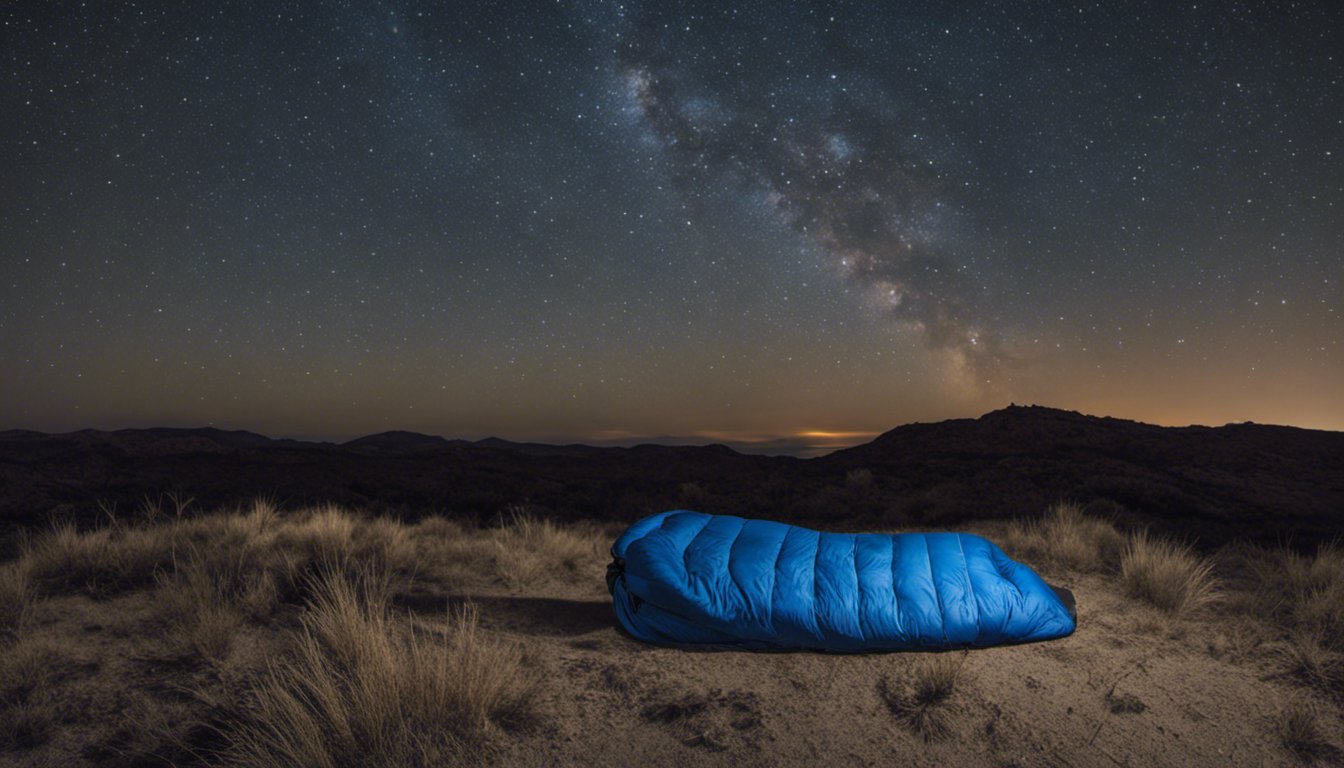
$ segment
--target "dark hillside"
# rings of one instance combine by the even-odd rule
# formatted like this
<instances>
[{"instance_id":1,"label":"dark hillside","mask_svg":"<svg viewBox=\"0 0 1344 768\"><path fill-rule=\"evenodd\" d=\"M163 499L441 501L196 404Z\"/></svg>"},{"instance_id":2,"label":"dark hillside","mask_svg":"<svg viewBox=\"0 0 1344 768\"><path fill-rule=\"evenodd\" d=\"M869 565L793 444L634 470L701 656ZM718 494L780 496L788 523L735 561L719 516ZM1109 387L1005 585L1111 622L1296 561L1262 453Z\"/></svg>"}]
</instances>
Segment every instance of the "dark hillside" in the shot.
<instances>
[{"instance_id":1,"label":"dark hillside","mask_svg":"<svg viewBox=\"0 0 1344 768\"><path fill-rule=\"evenodd\" d=\"M433 511L490 521L509 505L526 504L553 518L626 520L671 507L780 518L832 528L952 525L960 520L1034 515L1061 498L1113 513L1121 522L1146 523L1213 541L1244 537L1271 541L1291 534L1306 542L1344 532L1344 433L1250 424L1172 428L1045 408L1015 406L970 419L900 426L866 444L814 459L745 455L726 447L642 445L628 448L518 443L495 439L470 442L406 432L382 433L339 444L272 439L252 433L205 429L91 430L53 435L18 430L0 433L0 520L11 526L41 523L53 514L85 520L100 516L99 501L129 515L145 497L174 491L207 508L241 502L265 493L287 507L329 501L413 517Z\"/></svg>"}]
</instances>

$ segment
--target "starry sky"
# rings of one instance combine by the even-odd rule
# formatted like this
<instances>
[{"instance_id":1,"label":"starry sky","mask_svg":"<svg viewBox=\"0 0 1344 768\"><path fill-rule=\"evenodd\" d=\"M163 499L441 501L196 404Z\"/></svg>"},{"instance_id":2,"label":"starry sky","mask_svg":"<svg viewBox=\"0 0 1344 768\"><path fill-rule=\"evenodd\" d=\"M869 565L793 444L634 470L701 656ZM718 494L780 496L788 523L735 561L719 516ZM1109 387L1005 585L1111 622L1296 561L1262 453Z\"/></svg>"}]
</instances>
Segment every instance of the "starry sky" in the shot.
<instances>
[{"instance_id":1,"label":"starry sky","mask_svg":"<svg viewBox=\"0 0 1344 768\"><path fill-rule=\"evenodd\" d=\"M670 436L781 450L851 444L901 423L976 415L1017 401L1167 424L1255 421L1344 430L1344 11L1338 3L700 2L223 2L8 2L0 11L0 427L44 430L203 425L329 440L400 428L447 436L619 442Z\"/></svg>"}]
</instances>

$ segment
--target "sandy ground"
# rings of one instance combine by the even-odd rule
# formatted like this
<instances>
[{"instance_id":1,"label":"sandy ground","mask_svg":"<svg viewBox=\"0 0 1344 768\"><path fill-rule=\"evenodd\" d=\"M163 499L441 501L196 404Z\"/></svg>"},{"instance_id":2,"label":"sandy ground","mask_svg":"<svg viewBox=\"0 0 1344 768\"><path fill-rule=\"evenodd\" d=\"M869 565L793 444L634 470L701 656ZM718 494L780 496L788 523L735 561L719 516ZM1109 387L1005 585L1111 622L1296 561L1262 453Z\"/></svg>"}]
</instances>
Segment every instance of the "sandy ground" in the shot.
<instances>
[{"instance_id":1,"label":"sandy ground","mask_svg":"<svg viewBox=\"0 0 1344 768\"><path fill-rule=\"evenodd\" d=\"M1111 592L1101 577L1088 576L1070 582L1080 604L1080 626L1073 636L1053 642L967 651L963 675L949 701L951 736L929 743L895 719L878 692L882 676L898 679L927 654L864 654L697 652L651 647L628 637L613 625L609 601L596 589L542 597L494 595L476 597L490 628L523 643L549 680L539 706L541 726L507 745L507 763L532 765L678 766L695 765L974 765L1003 766L1290 765L1298 763L1281 745L1275 730L1277 710L1294 690L1290 684L1275 685L1272 668L1213 657L1208 647L1222 641L1198 622L1176 624Z\"/></svg>"},{"instance_id":2,"label":"sandy ground","mask_svg":"<svg viewBox=\"0 0 1344 768\"><path fill-rule=\"evenodd\" d=\"M810 653L695 652L648 646L625 635L616 625L602 576L605 563L594 563L591 576L552 580L536 590L511 590L499 585L464 590L424 578L396 592L395 605L414 621L434 626L453 603L469 599L479 607L482 625L496 642L519 642L542 681L531 723L498 737L494 763L533 766L879 766L1147 766L1158 765L1233 766L1303 765L1279 737L1282 707L1301 689L1282 674L1264 628L1206 611L1189 619L1173 620L1120 594L1111 576L1047 573L1050 580L1075 591L1080 625L1073 636L1050 642L967 651L956 689L944 706L950 735L929 741L892 715L880 692L881 680L900 681L932 654L904 653L849 655ZM61 695L59 724L48 744L0 756L0 766L161 765L143 755L143 740L161 718L164 732L187 730L214 705L201 691L244 692L248 679L278 647L279 627L293 623L293 615L244 629L224 667L185 660L167 646L148 591L103 600L71 595L44 600L29 632L59 642L63 654L51 664ZM1322 702L1323 721L1336 748L1344 725L1337 705ZM1344 764L1335 748L1316 759L1317 764ZM193 745L210 745L209 734L198 729Z\"/></svg>"}]
</instances>

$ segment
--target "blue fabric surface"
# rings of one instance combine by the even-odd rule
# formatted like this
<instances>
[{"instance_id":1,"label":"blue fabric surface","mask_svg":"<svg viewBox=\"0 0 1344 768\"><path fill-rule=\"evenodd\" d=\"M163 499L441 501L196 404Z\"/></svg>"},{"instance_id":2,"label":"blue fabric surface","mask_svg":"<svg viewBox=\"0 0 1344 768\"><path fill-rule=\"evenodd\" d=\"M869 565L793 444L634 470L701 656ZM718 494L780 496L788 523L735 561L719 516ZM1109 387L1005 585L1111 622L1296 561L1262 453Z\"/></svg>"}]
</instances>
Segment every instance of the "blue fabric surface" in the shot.
<instances>
[{"instance_id":1,"label":"blue fabric surface","mask_svg":"<svg viewBox=\"0 0 1344 768\"><path fill-rule=\"evenodd\" d=\"M747 649L812 649L830 651L868 651L953 648L1052 639L1073 633L1076 621L1070 608L1033 570L1008 558L995 544L977 535L957 533L862 534L826 533L770 521L675 510L654 515L633 524L613 545L614 563L610 581L615 611L623 627L636 638L656 644L728 646Z\"/></svg>"}]
</instances>

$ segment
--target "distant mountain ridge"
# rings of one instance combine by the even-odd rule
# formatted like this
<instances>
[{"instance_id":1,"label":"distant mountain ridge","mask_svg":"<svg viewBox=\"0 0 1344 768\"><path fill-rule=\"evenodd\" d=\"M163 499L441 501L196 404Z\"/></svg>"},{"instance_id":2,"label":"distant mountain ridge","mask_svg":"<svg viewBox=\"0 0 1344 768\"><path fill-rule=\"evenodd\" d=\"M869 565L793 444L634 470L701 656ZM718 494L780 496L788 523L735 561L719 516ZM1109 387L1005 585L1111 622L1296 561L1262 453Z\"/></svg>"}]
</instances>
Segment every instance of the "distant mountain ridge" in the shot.
<instances>
[{"instance_id":1,"label":"distant mountain ridge","mask_svg":"<svg viewBox=\"0 0 1344 768\"><path fill-rule=\"evenodd\" d=\"M276 439L243 430L160 428L49 434L24 430L0 431L0 525L31 525L54 514L82 519L97 513L99 502L129 512L145 497L172 490L193 498L201 508L240 503L265 493L289 507L328 501L411 516L435 511L489 520L510 505L525 504L556 518L630 519L672 506L792 520L830 527L935 527L974 517L1006 517L1036 514L1065 497L1123 518L1217 538L1328 537L1344 533L1344 433L1242 423L1215 427L1165 427L1038 406L1011 406L976 418L902 425L867 443L812 459L744 454L722 445L604 447L513 442L494 438L470 442L405 431L384 432L339 443Z\"/></svg>"}]
</instances>

